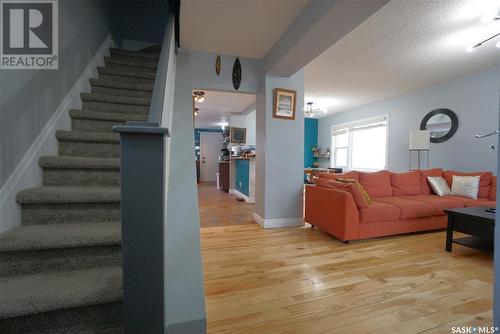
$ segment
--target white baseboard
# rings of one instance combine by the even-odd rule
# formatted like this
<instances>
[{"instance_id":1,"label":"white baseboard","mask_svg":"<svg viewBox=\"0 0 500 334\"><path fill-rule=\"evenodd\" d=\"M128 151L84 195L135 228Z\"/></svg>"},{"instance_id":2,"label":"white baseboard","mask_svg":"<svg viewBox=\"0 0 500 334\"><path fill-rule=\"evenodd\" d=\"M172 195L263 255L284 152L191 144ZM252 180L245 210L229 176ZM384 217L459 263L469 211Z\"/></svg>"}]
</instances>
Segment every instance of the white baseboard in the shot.
<instances>
[{"instance_id":1,"label":"white baseboard","mask_svg":"<svg viewBox=\"0 0 500 334\"><path fill-rule=\"evenodd\" d=\"M255 197L250 197L242 193L235 189L230 189L230 193L234 194L239 197L243 198L247 203L255 203Z\"/></svg>"},{"instance_id":2,"label":"white baseboard","mask_svg":"<svg viewBox=\"0 0 500 334\"><path fill-rule=\"evenodd\" d=\"M58 143L55 137L56 130L63 129L70 129L71 121L68 113L69 109L77 109L81 108L80 92L90 92L90 86L89 79L93 77L97 77L97 67L104 65L104 57L108 51L114 44L110 34L105 40L85 69L49 120L14 171L7 180L0 190L0 233L20 224L20 209L15 200L16 193L23 189L40 186L42 178L42 171L38 164L38 160L41 156L48 155L57 155L58 149Z\"/></svg>"},{"instance_id":3,"label":"white baseboard","mask_svg":"<svg viewBox=\"0 0 500 334\"><path fill-rule=\"evenodd\" d=\"M265 228L280 228L295 227L299 227L304 225L304 221L303 218L299 217L295 218L273 219L268 219L266 220L264 219L256 213L253 213L253 220L262 227Z\"/></svg>"}]
</instances>

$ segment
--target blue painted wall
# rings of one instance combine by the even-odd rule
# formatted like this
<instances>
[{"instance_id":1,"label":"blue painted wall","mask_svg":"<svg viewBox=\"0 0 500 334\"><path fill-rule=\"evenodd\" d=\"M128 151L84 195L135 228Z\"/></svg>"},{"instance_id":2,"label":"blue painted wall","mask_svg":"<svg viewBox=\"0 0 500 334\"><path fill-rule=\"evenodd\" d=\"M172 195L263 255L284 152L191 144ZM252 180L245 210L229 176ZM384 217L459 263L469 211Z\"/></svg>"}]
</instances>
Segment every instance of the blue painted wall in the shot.
<instances>
[{"instance_id":1,"label":"blue painted wall","mask_svg":"<svg viewBox=\"0 0 500 334\"><path fill-rule=\"evenodd\" d=\"M195 143L195 147L199 147L200 145L200 132L204 132L219 133L223 133L222 129L211 129L195 128L194 133ZM199 157L199 149L195 148L195 155L198 160Z\"/></svg>"},{"instance_id":2,"label":"blue painted wall","mask_svg":"<svg viewBox=\"0 0 500 334\"><path fill-rule=\"evenodd\" d=\"M304 121L304 168L312 167L313 163L313 155L312 148L318 144L318 119L305 118Z\"/></svg>"},{"instance_id":3,"label":"blue painted wall","mask_svg":"<svg viewBox=\"0 0 500 334\"><path fill-rule=\"evenodd\" d=\"M235 169L236 169L235 186L236 190L248 196L249 194L249 160L236 160L236 164Z\"/></svg>"}]
</instances>

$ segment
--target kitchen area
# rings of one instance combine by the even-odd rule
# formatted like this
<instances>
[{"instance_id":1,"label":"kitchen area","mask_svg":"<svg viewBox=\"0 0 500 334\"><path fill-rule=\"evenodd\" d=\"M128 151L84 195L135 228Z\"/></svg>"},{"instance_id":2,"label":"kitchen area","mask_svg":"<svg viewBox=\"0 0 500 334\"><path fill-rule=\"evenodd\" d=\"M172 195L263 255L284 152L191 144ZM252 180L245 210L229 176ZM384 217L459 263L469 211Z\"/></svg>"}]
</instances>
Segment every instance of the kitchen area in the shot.
<instances>
[{"instance_id":1,"label":"kitchen area","mask_svg":"<svg viewBox=\"0 0 500 334\"><path fill-rule=\"evenodd\" d=\"M224 133L224 139L218 164L218 180L217 185L219 190L228 192L235 195L239 199L243 200L248 203L255 203L255 157L256 153L255 142L255 111L245 115L232 115L230 120L231 126L228 131Z\"/></svg>"},{"instance_id":2,"label":"kitchen area","mask_svg":"<svg viewBox=\"0 0 500 334\"><path fill-rule=\"evenodd\" d=\"M251 94L193 90L193 117L195 128L195 152L201 225L203 227L219 225L225 226L244 223L253 223L253 216L255 199L256 157L256 112L255 108L256 96Z\"/></svg>"}]
</instances>

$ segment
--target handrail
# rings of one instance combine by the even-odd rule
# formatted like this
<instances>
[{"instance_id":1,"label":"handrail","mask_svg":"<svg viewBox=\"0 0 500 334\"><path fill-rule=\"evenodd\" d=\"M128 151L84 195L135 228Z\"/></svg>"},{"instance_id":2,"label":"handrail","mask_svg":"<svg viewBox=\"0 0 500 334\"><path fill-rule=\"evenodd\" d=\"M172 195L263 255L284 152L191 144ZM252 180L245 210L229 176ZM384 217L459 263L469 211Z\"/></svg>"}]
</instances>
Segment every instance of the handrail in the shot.
<instances>
[{"instance_id":1,"label":"handrail","mask_svg":"<svg viewBox=\"0 0 500 334\"><path fill-rule=\"evenodd\" d=\"M160 126L169 128L173 105L173 97L175 76L176 58L175 31L175 18L171 14L167 23L162 43L161 51L152 95L148 120L149 123L156 123Z\"/></svg>"}]
</instances>

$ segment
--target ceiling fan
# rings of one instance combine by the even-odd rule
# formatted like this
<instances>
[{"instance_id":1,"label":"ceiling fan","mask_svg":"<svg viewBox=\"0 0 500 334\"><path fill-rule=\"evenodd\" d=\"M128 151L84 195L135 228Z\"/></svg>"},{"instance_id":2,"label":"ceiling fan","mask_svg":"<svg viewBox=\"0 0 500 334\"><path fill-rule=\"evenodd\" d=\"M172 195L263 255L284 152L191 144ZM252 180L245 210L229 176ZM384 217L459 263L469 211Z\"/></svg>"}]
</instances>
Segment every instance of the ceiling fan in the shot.
<instances>
[{"instance_id":1,"label":"ceiling fan","mask_svg":"<svg viewBox=\"0 0 500 334\"><path fill-rule=\"evenodd\" d=\"M321 112L325 113L326 112L320 109L314 109L313 106L313 102L307 102L307 107L304 111L305 116L310 117L315 117L315 113L317 113Z\"/></svg>"}]
</instances>

